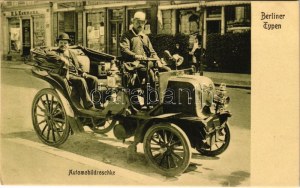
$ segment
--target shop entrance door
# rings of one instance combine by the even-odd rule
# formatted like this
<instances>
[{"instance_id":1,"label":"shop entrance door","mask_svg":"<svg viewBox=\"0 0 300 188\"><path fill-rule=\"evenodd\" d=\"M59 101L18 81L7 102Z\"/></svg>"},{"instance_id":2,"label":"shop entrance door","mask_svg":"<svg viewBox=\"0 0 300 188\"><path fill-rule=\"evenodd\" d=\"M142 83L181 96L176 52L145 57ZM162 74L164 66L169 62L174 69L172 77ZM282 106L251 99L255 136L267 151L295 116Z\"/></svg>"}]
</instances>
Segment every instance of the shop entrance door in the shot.
<instances>
[{"instance_id":1,"label":"shop entrance door","mask_svg":"<svg viewBox=\"0 0 300 188\"><path fill-rule=\"evenodd\" d=\"M221 21L219 20L210 20L208 21L207 22L207 34L217 33L221 33Z\"/></svg>"},{"instance_id":2,"label":"shop entrance door","mask_svg":"<svg viewBox=\"0 0 300 188\"><path fill-rule=\"evenodd\" d=\"M23 19L22 22L22 47L23 51L22 56L28 56L30 55L31 43L31 32L30 23L30 19Z\"/></svg>"},{"instance_id":3,"label":"shop entrance door","mask_svg":"<svg viewBox=\"0 0 300 188\"><path fill-rule=\"evenodd\" d=\"M115 55L116 56L120 56L120 39L123 33L123 25L122 21L110 21L109 34L109 54Z\"/></svg>"}]
</instances>

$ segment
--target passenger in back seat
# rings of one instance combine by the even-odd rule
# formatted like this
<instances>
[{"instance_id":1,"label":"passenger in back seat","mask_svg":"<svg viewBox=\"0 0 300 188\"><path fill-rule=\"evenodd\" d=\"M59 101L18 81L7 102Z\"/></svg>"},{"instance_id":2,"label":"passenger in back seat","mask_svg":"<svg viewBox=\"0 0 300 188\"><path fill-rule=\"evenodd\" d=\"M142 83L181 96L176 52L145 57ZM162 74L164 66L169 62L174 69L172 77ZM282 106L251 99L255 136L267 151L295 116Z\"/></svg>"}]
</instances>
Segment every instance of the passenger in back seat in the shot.
<instances>
[{"instance_id":1,"label":"passenger in back seat","mask_svg":"<svg viewBox=\"0 0 300 188\"><path fill-rule=\"evenodd\" d=\"M79 62L75 54L69 50L69 45L70 39L68 34L64 33L63 33L58 37L57 41L59 45L58 49L47 52L47 56L48 58L53 59L57 61L63 61L65 66L64 65L64 69L66 69L66 77L71 83L73 87L77 92L82 100L85 109L97 111L99 109L96 109L93 103L89 94L89 92L90 92L97 89L98 85L98 81L97 77L90 75L83 71L82 66Z\"/></svg>"}]
</instances>

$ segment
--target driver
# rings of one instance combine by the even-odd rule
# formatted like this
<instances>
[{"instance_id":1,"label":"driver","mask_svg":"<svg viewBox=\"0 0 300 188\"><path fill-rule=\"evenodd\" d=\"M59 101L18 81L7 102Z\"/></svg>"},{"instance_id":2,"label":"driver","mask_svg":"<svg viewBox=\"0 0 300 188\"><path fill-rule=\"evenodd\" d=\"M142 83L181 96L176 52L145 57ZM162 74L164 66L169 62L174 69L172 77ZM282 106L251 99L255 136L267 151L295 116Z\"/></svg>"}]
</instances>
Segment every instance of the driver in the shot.
<instances>
[{"instance_id":1,"label":"driver","mask_svg":"<svg viewBox=\"0 0 300 188\"><path fill-rule=\"evenodd\" d=\"M69 82L74 86L73 89L76 89L76 93L78 93L83 102L83 105L85 109L97 111L98 110L94 105L89 94L89 90L90 92L93 90L97 89L98 85L98 81L97 77L90 75L83 71L82 66L79 62L76 56L73 52L69 50L69 45L70 39L68 34L64 33L62 33L58 38L57 40L59 47L57 50L52 50L47 52L47 57L55 60L64 62L64 67L66 70L66 77Z\"/></svg>"},{"instance_id":2,"label":"driver","mask_svg":"<svg viewBox=\"0 0 300 188\"><path fill-rule=\"evenodd\" d=\"M144 12L139 11L134 14L134 16L132 20L132 27L129 31L124 33L121 38L120 46L121 50L121 54L125 61L129 62L133 62L130 64L140 69L145 67L145 65L136 60L142 60L148 57L154 58L158 60L157 61L158 67L164 71L170 71L171 69L163 64L162 63L156 53L147 35L143 33L146 22L146 16ZM149 66L150 70L149 72L151 81L155 80L154 74L152 69L154 67L152 62L149 62Z\"/></svg>"}]
</instances>

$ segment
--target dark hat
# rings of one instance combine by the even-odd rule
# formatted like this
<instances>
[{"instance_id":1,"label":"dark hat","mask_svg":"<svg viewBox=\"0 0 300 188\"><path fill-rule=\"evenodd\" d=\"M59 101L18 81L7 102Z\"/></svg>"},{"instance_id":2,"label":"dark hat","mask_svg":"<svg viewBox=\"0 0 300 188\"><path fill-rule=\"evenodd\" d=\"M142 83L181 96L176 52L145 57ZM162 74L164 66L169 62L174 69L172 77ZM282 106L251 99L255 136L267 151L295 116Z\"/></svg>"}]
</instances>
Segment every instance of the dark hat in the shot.
<instances>
[{"instance_id":1,"label":"dark hat","mask_svg":"<svg viewBox=\"0 0 300 188\"><path fill-rule=\"evenodd\" d=\"M70 43L70 39L68 34L66 33L62 33L62 35L61 33L57 39L57 43L59 40L68 40Z\"/></svg>"}]
</instances>

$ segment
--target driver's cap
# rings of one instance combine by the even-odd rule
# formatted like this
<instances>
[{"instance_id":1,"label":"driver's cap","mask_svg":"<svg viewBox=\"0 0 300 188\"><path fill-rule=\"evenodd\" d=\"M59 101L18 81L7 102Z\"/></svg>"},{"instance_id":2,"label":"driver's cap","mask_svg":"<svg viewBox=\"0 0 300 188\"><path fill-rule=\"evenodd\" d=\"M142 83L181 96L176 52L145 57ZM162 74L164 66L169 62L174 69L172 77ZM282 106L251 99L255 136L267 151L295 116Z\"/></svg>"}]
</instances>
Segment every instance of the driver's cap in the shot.
<instances>
[{"instance_id":1,"label":"driver's cap","mask_svg":"<svg viewBox=\"0 0 300 188\"><path fill-rule=\"evenodd\" d=\"M134 15L133 19L136 19L144 21L146 20L146 14L145 13L141 11L137 11Z\"/></svg>"}]
</instances>

